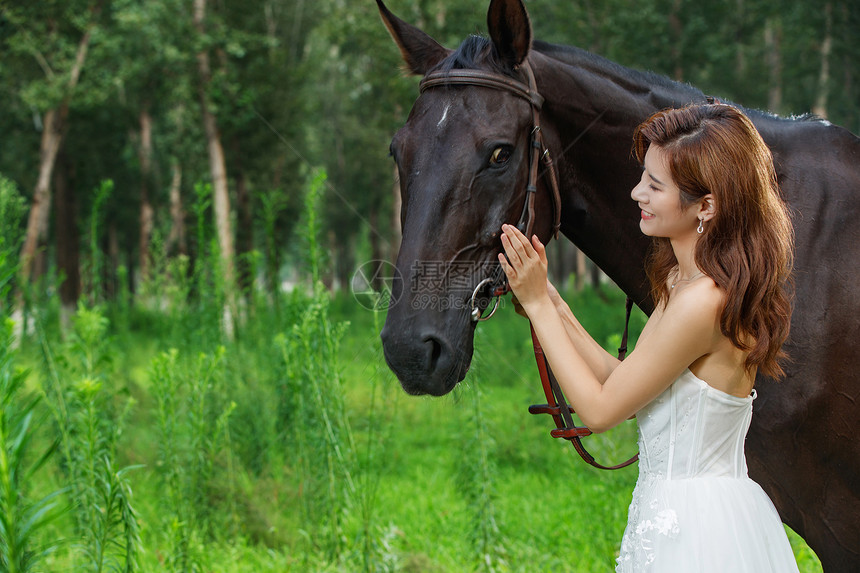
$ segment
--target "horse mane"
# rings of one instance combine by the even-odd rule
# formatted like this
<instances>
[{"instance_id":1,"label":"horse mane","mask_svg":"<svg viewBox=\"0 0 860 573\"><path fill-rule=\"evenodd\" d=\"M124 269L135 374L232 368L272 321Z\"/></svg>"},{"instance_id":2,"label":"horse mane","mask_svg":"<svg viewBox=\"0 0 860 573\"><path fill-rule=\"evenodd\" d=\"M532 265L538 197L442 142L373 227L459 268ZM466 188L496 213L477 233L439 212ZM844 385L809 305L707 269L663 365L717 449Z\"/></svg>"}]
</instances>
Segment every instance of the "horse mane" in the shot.
<instances>
[{"instance_id":1,"label":"horse mane","mask_svg":"<svg viewBox=\"0 0 860 573\"><path fill-rule=\"evenodd\" d=\"M534 40L532 49L561 63L594 71L599 71L602 75L623 78L627 81L632 81L644 85L672 90L682 89L692 93L701 94L702 92L691 85L675 81L665 76L652 72L626 67L604 57L575 46L555 44L538 40Z\"/></svg>"},{"instance_id":2,"label":"horse mane","mask_svg":"<svg viewBox=\"0 0 860 573\"><path fill-rule=\"evenodd\" d=\"M461 43L459 47L446 58L439 63L433 71L446 72L457 69L485 69L489 71L515 78L514 71L504 64L498 57L490 39L476 35L470 35Z\"/></svg>"},{"instance_id":3,"label":"horse mane","mask_svg":"<svg viewBox=\"0 0 860 573\"><path fill-rule=\"evenodd\" d=\"M647 86L651 90L656 88L674 92L678 90L685 91L690 95L704 98L705 94L695 86L673 80L666 76L653 72L626 67L604 57L575 46L556 44L534 39L532 49L552 59L569 66L583 68L610 77L617 78L625 83ZM482 69L518 79L516 72L507 65L498 57L490 39L474 34L469 36L446 58L441 61L432 71L446 72L459 69ZM742 106L725 98L719 98L720 101L739 108L748 116L765 121L773 121L784 124L809 123L830 124L824 119L817 115L810 113L785 117L766 111Z\"/></svg>"},{"instance_id":4,"label":"horse mane","mask_svg":"<svg viewBox=\"0 0 860 573\"><path fill-rule=\"evenodd\" d=\"M533 44L534 50L548 57L567 65L583 68L631 81L654 87L670 90L685 89L694 94L704 96L703 92L694 86L673 80L666 76L652 72L629 68L596 54L574 46L556 44L535 40ZM718 97L719 101L741 109L746 115L757 121L772 121L782 125L789 124L817 124L823 126L831 126L827 119L813 113L805 113L797 115L783 116L764 110L746 107L726 98Z\"/></svg>"}]
</instances>

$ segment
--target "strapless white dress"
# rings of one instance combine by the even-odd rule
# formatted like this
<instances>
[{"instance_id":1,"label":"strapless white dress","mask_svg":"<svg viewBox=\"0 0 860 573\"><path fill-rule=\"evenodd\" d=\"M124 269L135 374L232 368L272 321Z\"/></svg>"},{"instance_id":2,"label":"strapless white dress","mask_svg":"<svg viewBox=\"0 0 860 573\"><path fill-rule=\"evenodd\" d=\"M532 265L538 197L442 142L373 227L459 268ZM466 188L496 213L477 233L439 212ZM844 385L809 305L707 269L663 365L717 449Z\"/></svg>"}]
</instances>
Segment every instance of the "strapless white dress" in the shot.
<instances>
[{"instance_id":1,"label":"strapless white dress","mask_svg":"<svg viewBox=\"0 0 860 573\"><path fill-rule=\"evenodd\" d=\"M710 386L687 369L665 392L637 414L640 455L638 480L633 495L616 569L620 573L640 572L663 573L783 573L799 571L785 531L772 502L759 485L748 477L743 444L750 424L755 393L746 398L732 396Z\"/></svg>"}]
</instances>

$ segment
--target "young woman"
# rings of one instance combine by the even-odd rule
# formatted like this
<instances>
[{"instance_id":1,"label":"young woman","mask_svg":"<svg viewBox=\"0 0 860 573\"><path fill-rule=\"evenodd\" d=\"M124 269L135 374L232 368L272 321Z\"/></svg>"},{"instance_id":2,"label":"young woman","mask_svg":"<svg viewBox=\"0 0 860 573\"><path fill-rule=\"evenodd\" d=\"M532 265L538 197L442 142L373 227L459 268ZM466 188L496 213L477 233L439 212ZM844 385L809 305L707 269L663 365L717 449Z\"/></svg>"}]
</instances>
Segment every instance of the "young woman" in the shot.
<instances>
[{"instance_id":1,"label":"young woman","mask_svg":"<svg viewBox=\"0 0 860 573\"><path fill-rule=\"evenodd\" d=\"M630 194L641 210L640 229L655 240L647 269L656 305L632 353L620 363L588 335L547 279L545 248L535 236L530 240L512 226L503 226L502 242L507 258L498 256L516 297L530 318L558 382L585 424L600 433L635 415L640 431L640 467L616 571L784 573L798 569L775 507L760 486L748 478L743 446L752 413L756 372L779 378L781 346L788 334L791 309L789 290L793 237L787 209L780 198L771 154L750 120L732 105L700 105L657 113L636 129L633 149L643 168L642 179Z\"/></svg>"}]
</instances>

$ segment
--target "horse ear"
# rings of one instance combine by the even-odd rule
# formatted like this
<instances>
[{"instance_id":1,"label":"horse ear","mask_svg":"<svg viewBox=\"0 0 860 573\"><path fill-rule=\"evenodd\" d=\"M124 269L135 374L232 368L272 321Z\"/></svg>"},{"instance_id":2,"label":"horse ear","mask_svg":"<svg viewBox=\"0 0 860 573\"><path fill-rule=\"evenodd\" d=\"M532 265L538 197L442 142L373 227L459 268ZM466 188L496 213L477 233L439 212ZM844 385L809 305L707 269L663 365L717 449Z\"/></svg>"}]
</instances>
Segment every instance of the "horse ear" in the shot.
<instances>
[{"instance_id":1,"label":"horse ear","mask_svg":"<svg viewBox=\"0 0 860 573\"><path fill-rule=\"evenodd\" d=\"M450 52L421 30L403 21L390 12L381 0L376 0L383 21L392 37L398 45L402 56L410 72L415 74L424 75L441 61L448 56Z\"/></svg>"},{"instance_id":2,"label":"horse ear","mask_svg":"<svg viewBox=\"0 0 860 573\"><path fill-rule=\"evenodd\" d=\"M497 54L502 60L513 68L523 62L528 55L531 48L532 38L532 30L528 14L522 0L492 0L488 13L488 29Z\"/></svg>"}]
</instances>

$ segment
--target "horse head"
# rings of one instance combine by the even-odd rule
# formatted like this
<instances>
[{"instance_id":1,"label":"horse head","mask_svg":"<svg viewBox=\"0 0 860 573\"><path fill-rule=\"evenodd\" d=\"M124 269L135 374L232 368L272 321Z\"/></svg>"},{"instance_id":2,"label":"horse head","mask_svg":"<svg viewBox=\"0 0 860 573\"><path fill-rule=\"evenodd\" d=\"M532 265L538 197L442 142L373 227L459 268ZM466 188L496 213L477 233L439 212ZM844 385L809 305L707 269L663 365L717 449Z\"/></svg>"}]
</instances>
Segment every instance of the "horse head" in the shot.
<instances>
[{"instance_id":1,"label":"horse head","mask_svg":"<svg viewBox=\"0 0 860 573\"><path fill-rule=\"evenodd\" d=\"M497 256L501 249L500 234L502 223L516 224L521 218L528 191L530 160L532 156L533 106L525 95L485 85L445 84L421 91L404 126L394 136L390 150L398 168L402 201L402 241L396 265L401 280L394 283L387 319L381 334L386 361L408 393L444 395L465 377L472 358L475 323L470 314L476 287L487 277L501 277ZM396 42L411 73L439 77L457 70L479 70L497 78L509 78L520 86L529 84L521 68L531 50L532 34L528 16L521 0L493 0L488 11L489 40L475 36L464 41L457 50L447 50L421 30L399 19L377 0L382 19ZM546 242L553 232L553 203L541 180L534 202L533 232ZM483 289L475 298L482 309L490 302L491 289Z\"/></svg>"}]
</instances>

